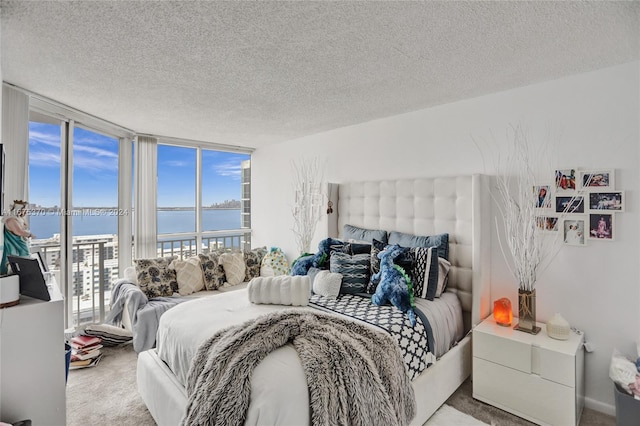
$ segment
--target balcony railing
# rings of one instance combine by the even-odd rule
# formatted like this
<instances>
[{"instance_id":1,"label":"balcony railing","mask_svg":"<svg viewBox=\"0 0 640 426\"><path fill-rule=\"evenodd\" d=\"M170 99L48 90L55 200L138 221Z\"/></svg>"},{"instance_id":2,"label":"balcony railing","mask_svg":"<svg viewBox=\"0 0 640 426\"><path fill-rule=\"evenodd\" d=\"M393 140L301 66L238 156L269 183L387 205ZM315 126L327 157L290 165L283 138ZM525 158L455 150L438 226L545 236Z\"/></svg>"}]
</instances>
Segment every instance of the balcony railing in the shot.
<instances>
[{"instance_id":1,"label":"balcony railing","mask_svg":"<svg viewBox=\"0 0 640 426\"><path fill-rule=\"evenodd\" d=\"M117 235L109 236L100 235L95 238L83 237L92 241L73 243L71 290L72 297L67 302L66 309L72 311L72 324L66 325L76 327L86 324L103 323L110 309L111 295L111 285L120 275L118 267L118 252ZM175 256L184 259L198 253L207 253L214 249L226 248L234 250L250 249L250 230L218 232L213 235L202 237L199 251L196 236L169 238L159 236L158 246L158 257ZM60 243L43 240L41 243L36 240L32 245L32 251L39 250L48 269L55 274L61 287L60 272Z\"/></svg>"}]
</instances>

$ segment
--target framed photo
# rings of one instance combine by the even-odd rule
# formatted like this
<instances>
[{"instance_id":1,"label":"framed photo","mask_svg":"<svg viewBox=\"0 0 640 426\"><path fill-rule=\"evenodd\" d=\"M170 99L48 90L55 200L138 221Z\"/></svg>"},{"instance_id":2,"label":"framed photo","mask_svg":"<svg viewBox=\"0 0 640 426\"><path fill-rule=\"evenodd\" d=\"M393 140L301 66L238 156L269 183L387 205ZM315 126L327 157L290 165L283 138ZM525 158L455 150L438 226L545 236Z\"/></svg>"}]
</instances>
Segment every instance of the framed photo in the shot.
<instances>
[{"instance_id":1,"label":"framed photo","mask_svg":"<svg viewBox=\"0 0 640 426\"><path fill-rule=\"evenodd\" d=\"M584 196L556 196L555 199L556 202L555 207L555 213L584 213Z\"/></svg>"},{"instance_id":2,"label":"framed photo","mask_svg":"<svg viewBox=\"0 0 640 426\"><path fill-rule=\"evenodd\" d=\"M597 170L589 170L579 171L579 182L582 188L597 190L612 190L615 188L614 181L614 170L601 169Z\"/></svg>"},{"instance_id":3,"label":"framed photo","mask_svg":"<svg viewBox=\"0 0 640 426\"><path fill-rule=\"evenodd\" d=\"M612 191L610 192L592 192L588 194L589 200L589 211L603 211L624 212L624 191Z\"/></svg>"},{"instance_id":4,"label":"framed photo","mask_svg":"<svg viewBox=\"0 0 640 426\"><path fill-rule=\"evenodd\" d=\"M559 229L559 218L556 216L539 216L535 219L539 230L546 232L557 232Z\"/></svg>"},{"instance_id":5,"label":"framed photo","mask_svg":"<svg viewBox=\"0 0 640 426\"><path fill-rule=\"evenodd\" d=\"M586 225L586 221L587 221L585 217L578 217L576 218L568 218L564 219L562 224L563 240L566 245L582 246L586 245L586 241L587 237L585 234Z\"/></svg>"},{"instance_id":6,"label":"framed photo","mask_svg":"<svg viewBox=\"0 0 640 426\"><path fill-rule=\"evenodd\" d=\"M560 170L555 170L555 184L556 194L569 193L573 192L577 189L576 174L576 169L564 169Z\"/></svg>"},{"instance_id":7,"label":"framed photo","mask_svg":"<svg viewBox=\"0 0 640 426\"><path fill-rule=\"evenodd\" d=\"M611 241L614 239L614 214L608 213L589 214L589 239Z\"/></svg>"},{"instance_id":8,"label":"framed photo","mask_svg":"<svg viewBox=\"0 0 640 426\"><path fill-rule=\"evenodd\" d=\"M551 185L537 185L533 187L535 199L535 204L536 208L551 208Z\"/></svg>"}]
</instances>

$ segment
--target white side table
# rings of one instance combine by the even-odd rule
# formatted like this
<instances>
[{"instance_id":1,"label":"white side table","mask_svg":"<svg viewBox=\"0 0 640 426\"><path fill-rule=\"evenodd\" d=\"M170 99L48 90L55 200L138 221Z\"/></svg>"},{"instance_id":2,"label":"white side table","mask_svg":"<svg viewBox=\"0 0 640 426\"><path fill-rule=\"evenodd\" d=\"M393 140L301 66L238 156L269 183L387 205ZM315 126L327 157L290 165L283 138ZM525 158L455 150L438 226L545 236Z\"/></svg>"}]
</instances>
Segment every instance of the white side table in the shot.
<instances>
[{"instance_id":1,"label":"white side table","mask_svg":"<svg viewBox=\"0 0 640 426\"><path fill-rule=\"evenodd\" d=\"M546 326L542 323L537 323L542 329L539 334L534 335L497 325L491 315L473 330L473 397L523 418L541 425L577 425L584 405L584 335L572 331L569 339L564 341L552 339L546 333ZM516 317L513 324L517 323Z\"/></svg>"}]
</instances>

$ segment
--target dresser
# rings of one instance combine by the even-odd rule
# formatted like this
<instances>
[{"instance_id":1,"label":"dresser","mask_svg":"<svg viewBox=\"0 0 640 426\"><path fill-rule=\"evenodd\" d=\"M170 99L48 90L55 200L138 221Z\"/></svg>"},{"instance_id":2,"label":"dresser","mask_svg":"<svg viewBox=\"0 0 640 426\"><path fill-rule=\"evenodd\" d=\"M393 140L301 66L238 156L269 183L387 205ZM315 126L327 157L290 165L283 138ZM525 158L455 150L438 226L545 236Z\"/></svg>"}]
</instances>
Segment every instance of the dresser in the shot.
<instances>
[{"instance_id":1,"label":"dresser","mask_svg":"<svg viewBox=\"0 0 640 426\"><path fill-rule=\"evenodd\" d=\"M550 338L546 333L546 324L537 323L542 329L539 334L534 335L497 325L491 315L473 330L473 397L535 423L542 425L577 425L584 405L584 335L572 331L569 339L563 341ZM515 317L513 324L518 323Z\"/></svg>"},{"instance_id":2,"label":"dresser","mask_svg":"<svg viewBox=\"0 0 640 426\"><path fill-rule=\"evenodd\" d=\"M62 426L66 423L65 369L63 297L54 281L48 289L52 300L47 302L21 295L19 305L0 310L0 421L10 423L30 419L33 425Z\"/></svg>"}]
</instances>

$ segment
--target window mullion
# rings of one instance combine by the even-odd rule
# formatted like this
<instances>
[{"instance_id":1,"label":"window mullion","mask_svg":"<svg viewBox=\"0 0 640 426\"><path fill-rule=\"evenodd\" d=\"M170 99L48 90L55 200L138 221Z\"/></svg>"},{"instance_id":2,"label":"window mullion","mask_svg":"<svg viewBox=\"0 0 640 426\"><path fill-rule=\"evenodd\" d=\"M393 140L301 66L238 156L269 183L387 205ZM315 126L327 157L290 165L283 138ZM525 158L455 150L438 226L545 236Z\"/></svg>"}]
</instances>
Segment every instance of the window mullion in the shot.
<instances>
[{"instance_id":1,"label":"window mullion","mask_svg":"<svg viewBox=\"0 0 640 426\"><path fill-rule=\"evenodd\" d=\"M197 147L196 158L196 207L195 211L196 215L196 253L200 253L202 246L202 147Z\"/></svg>"}]
</instances>

